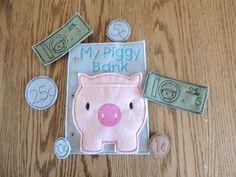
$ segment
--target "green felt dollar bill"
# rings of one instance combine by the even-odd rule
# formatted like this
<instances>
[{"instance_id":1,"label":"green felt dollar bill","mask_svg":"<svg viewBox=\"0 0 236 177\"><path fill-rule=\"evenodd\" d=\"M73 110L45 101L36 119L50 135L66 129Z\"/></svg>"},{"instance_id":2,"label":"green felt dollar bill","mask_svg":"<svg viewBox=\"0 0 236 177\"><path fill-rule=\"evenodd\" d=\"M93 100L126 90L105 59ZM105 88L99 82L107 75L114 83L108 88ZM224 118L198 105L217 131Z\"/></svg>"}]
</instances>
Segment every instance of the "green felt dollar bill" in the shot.
<instances>
[{"instance_id":1,"label":"green felt dollar bill","mask_svg":"<svg viewBox=\"0 0 236 177\"><path fill-rule=\"evenodd\" d=\"M74 46L82 41L94 32L91 28L80 15L79 13L76 13L73 17L60 28L45 39L32 47L35 52L41 61L44 65L47 65L57 60L63 56Z\"/></svg>"},{"instance_id":2,"label":"green felt dollar bill","mask_svg":"<svg viewBox=\"0 0 236 177\"><path fill-rule=\"evenodd\" d=\"M158 103L169 106L170 107L177 108L197 114L203 115L204 110L209 91L208 87L198 85L175 79L152 72L149 72L145 83L143 96L149 100Z\"/></svg>"}]
</instances>

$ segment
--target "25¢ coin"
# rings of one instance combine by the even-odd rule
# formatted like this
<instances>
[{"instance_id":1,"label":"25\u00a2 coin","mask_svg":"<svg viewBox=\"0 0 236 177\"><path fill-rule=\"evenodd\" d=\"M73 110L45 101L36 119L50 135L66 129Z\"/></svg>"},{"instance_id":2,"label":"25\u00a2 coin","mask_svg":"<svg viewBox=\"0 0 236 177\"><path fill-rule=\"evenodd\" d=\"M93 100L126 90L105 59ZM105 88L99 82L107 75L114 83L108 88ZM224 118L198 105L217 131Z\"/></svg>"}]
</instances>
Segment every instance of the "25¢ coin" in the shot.
<instances>
[{"instance_id":1,"label":"25\u00a2 coin","mask_svg":"<svg viewBox=\"0 0 236 177\"><path fill-rule=\"evenodd\" d=\"M25 97L27 101L27 102L32 108L40 110L46 109L52 106L55 102L57 98L58 93L58 89L56 83L50 78L46 76L38 76L33 79L27 84L25 92Z\"/></svg>"}]
</instances>

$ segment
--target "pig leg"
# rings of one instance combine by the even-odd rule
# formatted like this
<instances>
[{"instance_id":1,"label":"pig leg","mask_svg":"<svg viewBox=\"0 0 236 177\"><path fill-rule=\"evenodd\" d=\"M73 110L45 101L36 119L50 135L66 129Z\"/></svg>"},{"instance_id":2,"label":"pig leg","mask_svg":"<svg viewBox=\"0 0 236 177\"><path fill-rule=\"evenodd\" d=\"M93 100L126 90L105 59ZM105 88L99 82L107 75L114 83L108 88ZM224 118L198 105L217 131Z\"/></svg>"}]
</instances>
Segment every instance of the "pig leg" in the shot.
<instances>
[{"instance_id":1,"label":"pig leg","mask_svg":"<svg viewBox=\"0 0 236 177\"><path fill-rule=\"evenodd\" d=\"M138 148L138 141L136 135L132 136L128 136L127 138L127 134L126 136L122 137L121 136L117 142L116 147L117 152L129 153L136 152Z\"/></svg>"},{"instance_id":2,"label":"pig leg","mask_svg":"<svg viewBox=\"0 0 236 177\"><path fill-rule=\"evenodd\" d=\"M82 146L81 144L82 151L87 152L98 152L102 151L102 139L101 141L98 137L89 135L84 135L82 138Z\"/></svg>"}]
</instances>

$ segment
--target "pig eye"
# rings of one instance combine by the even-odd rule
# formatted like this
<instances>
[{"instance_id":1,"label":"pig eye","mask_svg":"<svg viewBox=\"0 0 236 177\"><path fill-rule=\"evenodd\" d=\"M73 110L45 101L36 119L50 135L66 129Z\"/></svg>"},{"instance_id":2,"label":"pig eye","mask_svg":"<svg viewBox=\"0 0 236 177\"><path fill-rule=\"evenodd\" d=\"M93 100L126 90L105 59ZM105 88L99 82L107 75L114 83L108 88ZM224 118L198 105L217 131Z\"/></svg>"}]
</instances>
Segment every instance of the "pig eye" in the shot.
<instances>
[{"instance_id":1,"label":"pig eye","mask_svg":"<svg viewBox=\"0 0 236 177\"><path fill-rule=\"evenodd\" d=\"M132 111L133 108L133 104L134 103L130 102L129 107Z\"/></svg>"},{"instance_id":2,"label":"pig eye","mask_svg":"<svg viewBox=\"0 0 236 177\"><path fill-rule=\"evenodd\" d=\"M88 103L86 103L86 109L89 110L90 106L90 104Z\"/></svg>"}]
</instances>

